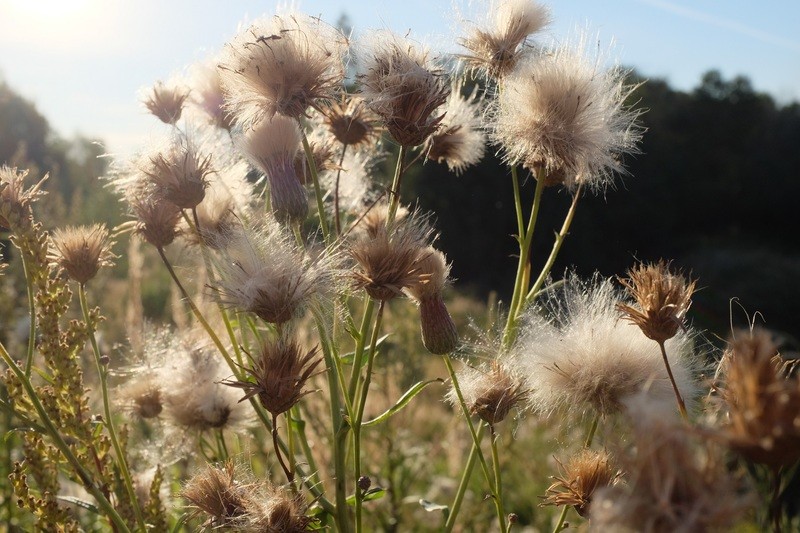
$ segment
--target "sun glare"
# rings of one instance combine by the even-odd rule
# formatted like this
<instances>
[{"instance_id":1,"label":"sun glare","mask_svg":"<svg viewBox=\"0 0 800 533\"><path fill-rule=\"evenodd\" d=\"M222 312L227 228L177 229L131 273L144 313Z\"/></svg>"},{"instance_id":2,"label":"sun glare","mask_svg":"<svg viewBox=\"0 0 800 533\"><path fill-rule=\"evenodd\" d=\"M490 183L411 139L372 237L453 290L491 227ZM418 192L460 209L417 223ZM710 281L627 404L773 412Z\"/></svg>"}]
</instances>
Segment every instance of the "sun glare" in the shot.
<instances>
[{"instance_id":1,"label":"sun glare","mask_svg":"<svg viewBox=\"0 0 800 533\"><path fill-rule=\"evenodd\" d=\"M29 16L47 18L59 18L77 14L85 11L90 5L93 0L1 0L0 5L6 5L11 9L12 13L21 16Z\"/></svg>"}]
</instances>

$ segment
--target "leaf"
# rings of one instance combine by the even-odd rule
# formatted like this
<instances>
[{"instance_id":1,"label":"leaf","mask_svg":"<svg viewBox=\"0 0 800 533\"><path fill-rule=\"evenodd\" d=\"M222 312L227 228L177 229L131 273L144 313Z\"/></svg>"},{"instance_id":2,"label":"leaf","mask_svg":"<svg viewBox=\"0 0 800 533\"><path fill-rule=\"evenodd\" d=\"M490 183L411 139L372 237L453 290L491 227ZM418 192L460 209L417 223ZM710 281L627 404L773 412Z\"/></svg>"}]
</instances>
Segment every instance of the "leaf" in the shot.
<instances>
[{"instance_id":1,"label":"leaf","mask_svg":"<svg viewBox=\"0 0 800 533\"><path fill-rule=\"evenodd\" d=\"M380 487L376 487L366 491L362 497L362 502L377 500L384 497L386 493L386 489ZM354 506L356 502L356 497L353 493L353 495L348 496L346 501L348 505Z\"/></svg>"},{"instance_id":2,"label":"leaf","mask_svg":"<svg viewBox=\"0 0 800 533\"><path fill-rule=\"evenodd\" d=\"M444 380L440 378L430 380L417 382L405 393L398 400L395 404L382 414L371 420L362 423L362 427L364 427L378 424L385 421L393 415L401 410L417 395L425 388L429 385L436 382L443 383Z\"/></svg>"},{"instance_id":3,"label":"leaf","mask_svg":"<svg viewBox=\"0 0 800 533\"><path fill-rule=\"evenodd\" d=\"M69 496L59 496L61 495L55 497L61 501L67 502L87 510L95 514L101 515L100 509L92 503L75 497Z\"/></svg>"},{"instance_id":4,"label":"leaf","mask_svg":"<svg viewBox=\"0 0 800 533\"><path fill-rule=\"evenodd\" d=\"M174 525L171 530L171 533L176 533L180 531L183 527L185 523L189 520L190 514L186 513L188 514L183 514L177 521Z\"/></svg>"},{"instance_id":5,"label":"leaf","mask_svg":"<svg viewBox=\"0 0 800 533\"><path fill-rule=\"evenodd\" d=\"M355 357L355 351L347 353L341 356L340 357L341 362L345 364L352 365ZM384 341L389 337L389 333L379 338L376 342L376 349L381 346ZM367 360L367 353L368 347L366 347L362 356L361 367L363 367Z\"/></svg>"},{"instance_id":6,"label":"leaf","mask_svg":"<svg viewBox=\"0 0 800 533\"><path fill-rule=\"evenodd\" d=\"M429 512L442 511L447 513L449 509L448 505L438 504L425 499L420 499L419 503L425 511Z\"/></svg>"}]
</instances>

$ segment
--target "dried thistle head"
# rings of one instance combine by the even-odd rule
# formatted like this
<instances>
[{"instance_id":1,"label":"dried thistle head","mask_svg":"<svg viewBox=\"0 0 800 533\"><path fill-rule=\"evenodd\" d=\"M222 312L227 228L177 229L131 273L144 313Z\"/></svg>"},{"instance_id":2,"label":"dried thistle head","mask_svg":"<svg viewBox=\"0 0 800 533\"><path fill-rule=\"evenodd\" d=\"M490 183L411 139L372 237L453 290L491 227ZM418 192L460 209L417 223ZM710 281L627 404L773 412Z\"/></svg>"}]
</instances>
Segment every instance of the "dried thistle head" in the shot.
<instances>
[{"instance_id":1,"label":"dried thistle head","mask_svg":"<svg viewBox=\"0 0 800 533\"><path fill-rule=\"evenodd\" d=\"M420 263L425 257L433 232L425 217L414 214L400 220L396 219L389 227L375 228L375 234L366 233L357 235L349 245L349 255L358 263L352 274L355 288L365 290L372 298L385 301L401 295L404 289L421 284L428 277L420 269Z\"/></svg>"},{"instance_id":2,"label":"dried thistle head","mask_svg":"<svg viewBox=\"0 0 800 533\"><path fill-rule=\"evenodd\" d=\"M347 40L339 31L316 18L300 14L290 14L261 19L243 31L227 44L220 61L219 71L228 100L227 107L239 124L249 124L279 114L296 120L305 115L308 107L319 108L323 102L332 100L340 89L344 76L343 57Z\"/></svg>"},{"instance_id":3,"label":"dried thistle head","mask_svg":"<svg viewBox=\"0 0 800 533\"><path fill-rule=\"evenodd\" d=\"M508 365L494 358L488 367L474 368L465 366L458 377L462 395L471 413L477 415L489 424L494 425L504 420L513 408L519 406L527 396L527 392L523 386L523 382ZM454 389L448 392L447 397L451 404L458 405L459 401Z\"/></svg>"},{"instance_id":4,"label":"dried thistle head","mask_svg":"<svg viewBox=\"0 0 800 533\"><path fill-rule=\"evenodd\" d=\"M224 384L245 390L245 395L240 401L257 396L263 407L275 417L289 410L304 396L313 391L303 390L307 381L313 374L321 361L315 348L306 352L294 341L281 340L275 343L263 342L250 367L244 369L251 381L227 380Z\"/></svg>"},{"instance_id":5,"label":"dried thistle head","mask_svg":"<svg viewBox=\"0 0 800 533\"><path fill-rule=\"evenodd\" d=\"M437 110L447 99L450 90L444 79L444 73L432 64L427 51L419 48L410 41L387 31L380 31L373 34L362 59L363 72L359 75L362 97L373 112L380 116L392 137L402 146L418 146L437 130L444 115L437 115Z\"/></svg>"},{"instance_id":6,"label":"dried thistle head","mask_svg":"<svg viewBox=\"0 0 800 533\"><path fill-rule=\"evenodd\" d=\"M513 72L504 79L503 89L492 106L494 122L493 140L502 148L506 160L513 164L520 164L539 174L543 173L549 184L560 183L571 190L582 184L594 190L601 190L612 182L614 173L624 172L621 158L627 153L636 153L642 130L636 123L639 112L625 107L625 101L635 87L626 86L624 72L617 68L603 70L601 58L589 59L584 57L584 46L582 42L575 50L565 47L524 58Z\"/></svg>"},{"instance_id":7,"label":"dried thistle head","mask_svg":"<svg viewBox=\"0 0 800 533\"><path fill-rule=\"evenodd\" d=\"M254 165L266 175L270 186L270 195L273 213L281 221L303 221L308 213L308 203L306 191L297 176L295 164L301 146L301 135L296 121L282 116L275 116L261 120L244 130L238 140L238 145Z\"/></svg>"},{"instance_id":8,"label":"dried thistle head","mask_svg":"<svg viewBox=\"0 0 800 533\"><path fill-rule=\"evenodd\" d=\"M371 238L376 238L386 228L388 217L388 204L384 203L371 206L366 212L361 214L354 228L357 234L361 234ZM406 218L409 214L409 210L404 206L400 205L395 215L396 222Z\"/></svg>"},{"instance_id":9,"label":"dried thistle head","mask_svg":"<svg viewBox=\"0 0 800 533\"><path fill-rule=\"evenodd\" d=\"M45 193L41 189L43 182L47 179L47 175L34 185L26 189L24 183L28 170L19 171L15 168L3 165L0 169L0 228L11 229L20 224L30 223L31 219L30 205Z\"/></svg>"},{"instance_id":10,"label":"dried thistle head","mask_svg":"<svg viewBox=\"0 0 800 533\"><path fill-rule=\"evenodd\" d=\"M308 507L302 495L298 493L294 493L278 487L270 486L265 489L265 502L260 513L261 517L255 520L255 524L258 531L294 533L304 533L311 530L310 526L315 520L307 515Z\"/></svg>"},{"instance_id":11,"label":"dried thistle head","mask_svg":"<svg viewBox=\"0 0 800 533\"><path fill-rule=\"evenodd\" d=\"M483 27L476 26L469 28L467 36L459 41L460 45L467 49L468 53L459 56L469 69L480 72L488 78L502 78L513 70L521 54L526 40L529 36L542 30L550 21L550 10L538 2L530 0L500 0L491 3L487 8L488 17Z\"/></svg>"},{"instance_id":12,"label":"dried thistle head","mask_svg":"<svg viewBox=\"0 0 800 533\"><path fill-rule=\"evenodd\" d=\"M69 277L79 283L84 284L94 277L101 267L112 265L115 256L111 251L113 242L105 225L95 224L91 226L74 226L55 230L52 236L52 249L49 257L51 261L66 271Z\"/></svg>"},{"instance_id":13,"label":"dried thistle head","mask_svg":"<svg viewBox=\"0 0 800 533\"><path fill-rule=\"evenodd\" d=\"M477 85L470 96L465 97L461 94L464 80L462 79L454 83L449 97L442 109L444 116L439 129L429 137L425 145L425 151L428 159L441 163L446 163L449 169L458 175L467 168L476 164L483 158L486 142L486 135L483 130L481 118L482 99L478 96Z\"/></svg>"},{"instance_id":14,"label":"dried thistle head","mask_svg":"<svg viewBox=\"0 0 800 533\"><path fill-rule=\"evenodd\" d=\"M800 381L797 377L785 375L782 359L770 334L763 330L738 332L730 342L723 360L724 380L720 393L729 416L716 436L747 460L777 468L794 464L800 457Z\"/></svg>"},{"instance_id":15,"label":"dried thistle head","mask_svg":"<svg viewBox=\"0 0 800 533\"><path fill-rule=\"evenodd\" d=\"M420 259L417 266L422 278L419 282L404 289L419 305L423 344L432 354L444 354L452 352L458 344L458 335L457 330L444 302L442 292L448 281L450 267L443 253L429 245L420 255Z\"/></svg>"},{"instance_id":16,"label":"dried thistle head","mask_svg":"<svg viewBox=\"0 0 800 533\"><path fill-rule=\"evenodd\" d=\"M212 173L211 156L202 154L187 140L175 139L165 146L158 146L150 153L144 155L139 164L139 170L152 185L152 193L160 196L182 209L191 209L196 207L204 198L208 175Z\"/></svg>"},{"instance_id":17,"label":"dried thistle head","mask_svg":"<svg viewBox=\"0 0 800 533\"><path fill-rule=\"evenodd\" d=\"M181 210L174 203L170 202L161 196L155 195L143 188L128 194L128 201L131 209L136 219L136 233L158 249L162 249L173 242L178 234L178 224L181 219Z\"/></svg>"},{"instance_id":18,"label":"dried thistle head","mask_svg":"<svg viewBox=\"0 0 800 533\"><path fill-rule=\"evenodd\" d=\"M324 123L330 133L340 144L350 147L370 146L380 138L381 131L379 123L379 117L370 110L363 99L357 96L348 95L343 96L341 100L331 105L323 110L324 118Z\"/></svg>"},{"instance_id":19,"label":"dried thistle head","mask_svg":"<svg viewBox=\"0 0 800 533\"><path fill-rule=\"evenodd\" d=\"M220 467L209 465L192 477L183 488L181 495L188 501L192 518L201 515L208 517L203 526L211 528L240 528L249 522L249 516L256 508L256 504L252 498L252 485L236 480L236 469L233 462L229 460Z\"/></svg>"},{"instance_id":20,"label":"dried thistle head","mask_svg":"<svg viewBox=\"0 0 800 533\"><path fill-rule=\"evenodd\" d=\"M119 402L123 409L137 418L146 419L155 418L162 413L164 405L159 381L157 373L150 369L142 369L133 377L120 386L118 392Z\"/></svg>"},{"instance_id":21,"label":"dried thistle head","mask_svg":"<svg viewBox=\"0 0 800 533\"><path fill-rule=\"evenodd\" d=\"M619 279L627 291L636 301L637 307L622 302L617 306L624 319L638 326L647 337L661 343L675 336L683 326L685 316L691 304L691 297L696 287L696 280L687 281L681 273L671 273L669 264L662 260L654 264L640 264L628 271L628 279Z\"/></svg>"},{"instance_id":22,"label":"dried thistle head","mask_svg":"<svg viewBox=\"0 0 800 533\"><path fill-rule=\"evenodd\" d=\"M558 460L560 475L553 477L554 481L547 490L544 498L540 505L573 506L580 516L585 517L589 514L591 502L595 491L604 487L614 486L620 479L621 473L614 468L609 455L605 450L597 451L589 449L584 449L571 457L565 466Z\"/></svg>"},{"instance_id":23,"label":"dried thistle head","mask_svg":"<svg viewBox=\"0 0 800 533\"><path fill-rule=\"evenodd\" d=\"M175 83L166 84L161 81L157 81L150 90L145 93L142 100L146 108L155 116L164 123L172 125L176 124L181 117L184 105L190 93L188 88Z\"/></svg>"}]
</instances>

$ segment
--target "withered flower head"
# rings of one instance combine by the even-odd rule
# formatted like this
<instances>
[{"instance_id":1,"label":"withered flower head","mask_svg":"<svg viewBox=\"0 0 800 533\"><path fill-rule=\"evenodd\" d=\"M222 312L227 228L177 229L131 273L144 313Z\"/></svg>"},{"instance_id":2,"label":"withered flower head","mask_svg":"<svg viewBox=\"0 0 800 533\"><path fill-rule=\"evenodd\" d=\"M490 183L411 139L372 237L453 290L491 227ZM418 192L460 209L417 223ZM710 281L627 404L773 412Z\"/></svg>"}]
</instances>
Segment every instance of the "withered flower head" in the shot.
<instances>
[{"instance_id":1,"label":"withered flower head","mask_svg":"<svg viewBox=\"0 0 800 533\"><path fill-rule=\"evenodd\" d=\"M420 316L423 344L432 354L444 354L452 352L458 344L458 335L457 330L444 302L442 292L448 281L450 268L443 253L430 246L421 253L418 263L418 269L423 279L418 283L407 287L406 291L419 305Z\"/></svg>"},{"instance_id":2,"label":"withered flower head","mask_svg":"<svg viewBox=\"0 0 800 533\"><path fill-rule=\"evenodd\" d=\"M143 188L129 195L128 201L132 211L137 220L136 233L142 237L149 243L160 249L172 243L178 234L178 224L181 218L181 210L174 204L168 201L161 196L152 194Z\"/></svg>"},{"instance_id":3,"label":"withered flower head","mask_svg":"<svg viewBox=\"0 0 800 533\"><path fill-rule=\"evenodd\" d=\"M281 340L275 343L267 342L263 343L251 366L244 369L252 381L227 380L222 383L230 386L240 388L246 392L240 402L256 396L264 408L274 417L287 411L292 407L304 396L312 391L304 390L305 384L322 360L318 357L316 348L305 352L296 342Z\"/></svg>"},{"instance_id":4,"label":"withered flower head","mask_svg":"<svg viewBox=\"0 0 800 533\"><path fill-rule=\"evenodd\" d=\"M235 479L236 473L234 464L230 460L220 467L209 465L190 479L182 490L181 494L189 503L192 509L191 516L204 515L208 517L204 525L211 528L237 528L242 527L249 522L249 514L253 512L256 505L252 497L253 486L248 483L243 483Z\"/></svg>"},{"instance_id":5,"label":"withered flower head","mask_svg":"<svg viewBox=\"0 0 800 533\"><path fill-rule=\"evenodd\" d=\"M139 418L146 419L154 418L160 415L164 407L163 402L160 385L157 374L153 371L148 369L143 369L134 377L123 384L118 391L119 397L119 401L125 411Z\"/></svg>"},{"instance_id":6,"label":"withered flower head","mask_svg":"<svg viewBox=\"0 0 800 533\"><path fill-rule=\"evenodd\" d=\"M453 84L451 93L446 103L442 108L444 116L438 131L431 135L425 145L426 154L428 158L439 163L446 163L449 169L458 175L467 168L478 163L483 158L486 142L486 135L482 127L481 115L482 99L478 96L477 85L470 96L464 97L461 93L464 81L463 78Z\"/></svg>"},{"instance_id":7,"label":"withered flower head","mask_svg":"<svg viewBox=\"0 0 800 533\"><path fill-rule=\"evenodd\" d=\"M24 188L24 181L28 173L27 169L22 171L3 165L0 169L0 229L13 229L19 224L29 223L31 219L30 205L45 193L41 187L47 176L34 185L27 189Z\"/></svg>"},{"instance_id":8,"label":"withered flower head","mask_svg":"<svg viewBox=\"0 0 800 533\"><path fill-rule=\"evenodd\" d=\"M343 57L347 40L339 31L316 18L300 14L290 14L261 19L237 35L227 46L220 61L220 74L228 99L228 107L238 123L245 125L279 114L296 119L304 115L309 107L319 108L322 102L332 100L340 87L344 76Z\"/></svg>"},{"instance_id":9,"label":"withered flower head","mask_svg":"<svg viewBox=\"0 0 800 533\"><path fill-rule=\"evenodd\" d=\"M113 244L105 225L95 224L91 226L78 226L55 230L52 236L52 248L49 258L57 265L65 270L70 278L83 285L94 277L101 267L113 264L114 254L110 251Z\"/></svg>"},{"instance_id":10,"label":"withered flower head","mask_svg":"<svg viewBox=\"0 0 800 533\"><path fill-rule=\"evenodd\" d=\"M800 380L795 376L787 376L784 372L782 359L769 333L761 329L753 332L739 332L730 343L723 360L724 380L720 393L728 412L728 418L717 435L735 451L748 460L775 468L792 465L800 458Z\"/></svg>"},{"instance_id":11,"label":"withered flower head","mask_svg":"<svg viewBox=\"0 0 800 533\"><path fill-rule=\"evenodd\" d=\"M174 125L181 117L184 104L189 95L189 89L174 83L168 85L158 80L154 85L143 97L143 103L151 113L164 123Z\"/></svg>"},{"instance_id":12,"label":"withered flower head","mask_svg":"<svg viewBox=\"0 0 800 533\"><path fill-rule=\"evenodd\" d=\"M437 110L446 100L450 91L444 80L444 73L432 64L427 51L421 49L408 40L386 31L374 32L362 59L363 72L359 76L362 94L370 109L380 116L392 137L402 146L416 146L422 144L438 127L444 116L436 114Z\"/></svg>"},{"instance_id":13,"label":"withered flower head","mask_svg":"<svg viewBox=\"0 0 800 533\"><path fill-rule=\"evenodd\" d=\"M153 194L161 195L166 200L174 204L181 209L191 209L196 207L204 198L208 175L212 173L211 162L211 155L201 155L188 140L173 139L167 146L158 146L150 153L145 155L139 164L140 170L153 186Z\"/></svg>"},{"instance_id":14,"label":"withered flower head","mask_svg":"<svg viewBox=\"0 0 800 533\"><path fill-rule=\"evenodd\" d=\"M609 455L606 451L597 451L585 449L570 458L565 467L559 460L558 464L561 474L554 477L554 481L547 490L544 499L540 505L573 506L580 516L585 517L589 514L591 501L596 490L601 488L615 485L622 474L613 468Z\"/></svg>"},{"instance_id":15,"label":"withered flower head","mask_svg":"<svg viewBox=\"0 0 800 533\"><path fill-rule=\"evenodd\" d=\"M549 9L534 0L499 0L491 2L486 8L488 16L483 27L471 27L466 38L460 40L460 44L470 52L460 56L469 69L481 72L488 78L501 78L512 71L522 53L525 41L531 34L541 31L550 21Z\"/></svg>"},{"instance_id":16,"label":"withered flower head","mask_svg":"<svg viewBox=\"0 0 800 533\"><path fill-rule=\"evenodd\" d=\"M289 533L304 533L310 530L310 525L314 522L313 518L307 516L307 505L301 493L293 493L279 487L271 486L265 489L265 502L260 513L261 517L253 522L258 531Z\"/></svg>"},{"instance_id":17,"label":"withered flower head","mask_svg":"<svg viewBox=\"0 0 800 533\"><path fill-rule=\"evenodd\" d=\"M301 136L297 123L289 118L275 115L272 119L266 118L245 129L238 140L240 148L257 168L266 174L270 187L270 196L273 212L280 221L303 221L308 213L308 203L306 191L297 176L295 162L301 143Z\"/></svg>"},{"instance_id":18,"label":"withered flower head","mask_svg":"<svg viewBox=\"0 0 800 533\"><path fill-rule=\"evenodd\" d=\"M388 204L384 203L374 205L364 213L362 213L355 226L356 233L360 233L374 239L379 233L385 230L388 218ZM400 205L395 215L396 222L407 217L409 213L408 209L404 206Z\"/></svg>"},{"instance_id":19,"label":"withered flower head","mask_svg":"<svg viewBox=\"0 0 800 533\"><path fill-rule=\"evenodd\" d=\"M364 100L357 96L347 95L338 102L323 110L325 124L333 137L341 144L350 147L368 146L378 141L380 134L379 117L370 111Z\"/></svg>"},{"instance_id":20,"label":"withered flower head","mask_svg":"<svg viewBox=\"0 0 800 533\"><path fill-rule=\"evenodd\" d=\"M389 227L375 228L375 234L366 233L356 236L349 246L349 254L358 263L352 274L355 287L359 289L363 288L373 298L379 300L388 300L401 295L403 289L422 283L428 276L421 271L420 263L425 257L433 232L425 217L414 214L400 220L396 219Z\"/></svg>"},{"instance_id":21,"label":"withered flower head","mask_svg":"<svg viewBox=\"0 0 800 533\"><path fill-rule=\"evenodd\" d=\"M662 260L654 264L640 264L628 271L628 279L619 279L627 291L637 302L638 308L622 302L617 306L625 319L638 326L647 337L661 343L675 336L683 326L685 315L691 304L691 297L695 289L696 280L688 281L681 274L670 272L670 265Z\"/></svg>"},{"instance_id":22,"label":"withered flower head","mask_svg":"<svg viewBox=\"0 0 800 533\"><path fill-rule=\"evenodd\" d=\"M458 374L459 383L464 400L471 413L477 415L489 424L494 425L504 420L513 408L525 400L527 393L523 386L523 382L508 365L494 358L488 367L474 368L466 366ZM451 388L446 397L454 406L458 405L459 401L455 390Z\"/></svg>"}]
</instances>

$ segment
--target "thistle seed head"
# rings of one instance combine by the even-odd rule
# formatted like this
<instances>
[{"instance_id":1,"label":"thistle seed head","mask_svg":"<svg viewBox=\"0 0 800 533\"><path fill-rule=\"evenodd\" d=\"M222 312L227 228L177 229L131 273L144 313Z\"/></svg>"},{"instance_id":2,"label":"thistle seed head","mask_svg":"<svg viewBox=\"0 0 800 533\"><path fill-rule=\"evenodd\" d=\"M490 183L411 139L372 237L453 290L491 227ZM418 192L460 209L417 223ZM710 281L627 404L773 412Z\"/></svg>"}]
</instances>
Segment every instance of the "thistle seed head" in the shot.
<instances>
[{"instance_id":1,"label":"thistle seed head","mask_svg":"<svg viewBox=\"0 0 800 533\"><path fill-rule=\"evenodd\" d=\"M166 84L161 81L157 81L150 90L146 92L142 100L146 108L156 117L164 123L172 125L176 124L181 117L184 105L190 93L189 89L174 83Z\"/></svg>"},{"instance_id":2,"label":"thistle seed head","mask_svg":"<svg viewBox=\"0 0 800 533\"><path fill-rule=\"evenodd\" d=\"M47 175L34 185L26 189L24 183L28 170L18 171L16 167L12 168L4 165L0 168L0 229L12 229L21 224L29 224L31 220L31 204L46 193L41 190L43 182L47 179Z\"/></svg>"},{"instance_id":3,"label":"thistle seed head","mask_svg":"<svg viewBox=\"0 0 800 533\"><path fill-rule=\"evenodd\" d=\"M444 116L439 129L431 135L425 145L425 150L428 158L439 163L446 163L449 169L457 175L461 174L465 169L476 164L483 158L487 139L481 122L483 102L478 95L477 85L470 96L465 97L461 94L464 80L462 79L454 83L447 101L441 110Z\"/></svg>"},{"instance_id":4,"label":"thistle seed head","mask_svg":"<svg viewBox=\"0 0 800 533\"><path fill-rule=\"evenodd\" d=\"M105 225L95 224L91 226L78 226L55 230L52 236L52 248L49 259L55 264L64 269L69 277L79 283L84 284L94 277L101 267L112 265L115 255L110 251L113 244Z\"/></svg>"},{"instance_id":5,"label":"thistle seed head","mask_svg":"<svg viewBox=\"0 0 800 533\"><path fill-rule=\"evenodd\" d=\"M211 155L201 155L188 140L175 139L164 147L158 147L141 159L140 170L153 187L152 193L160 196L182 209L191 209L196 207L204 198L208 175L212 173L211 162Z\"/></svg>"},{"instance_id":6,"label":"thistle seed head","mask_svg":"<svg viewBox=\"0 0 800 533\"><path fill-rule=\"evenodd\" d=\"M587 517L590 511L590 506L593 496L598 489L615 485L620 479L621 473L614 468L609 455L606 451L597 451L585 449L570 458L566 466L558 462L560 475L553 477L554 481L547 490L544 498L540 505L573 506L580 516Z\"/></svg>"},{"instance_id":7,"label":"thistle seed head","mask_svg":"<svg viewBox=\"0 0 800 533\"><path fill-rule=\"evenodd\" d=\"M526 400L527 394L522 381L512 370L509 365L495 358L489 365L478 368L465 366L458 376L460 388L465 402L471 413L477 415L490 425L495 425L505 419L512 410ZM455 406L459 403L457 394L453 388L447 395L447 399Z\"/></svg>"},{"instance_id":8,"label":"thistle seed head","mask_svg":"<svg viewBox=\"0 0 800 533\"><path fill-rule=\"evenodd\" d=\"M348 95L322 111L324 115L324 123L330 133L340 144L350 147L370 146L377 142L380 137L381 131L379 123L379 117L370 111L364 100L357 96Z\"/></svg>"}]
</instances>

